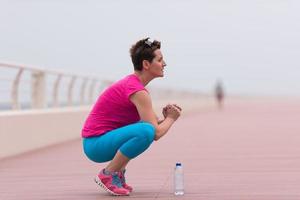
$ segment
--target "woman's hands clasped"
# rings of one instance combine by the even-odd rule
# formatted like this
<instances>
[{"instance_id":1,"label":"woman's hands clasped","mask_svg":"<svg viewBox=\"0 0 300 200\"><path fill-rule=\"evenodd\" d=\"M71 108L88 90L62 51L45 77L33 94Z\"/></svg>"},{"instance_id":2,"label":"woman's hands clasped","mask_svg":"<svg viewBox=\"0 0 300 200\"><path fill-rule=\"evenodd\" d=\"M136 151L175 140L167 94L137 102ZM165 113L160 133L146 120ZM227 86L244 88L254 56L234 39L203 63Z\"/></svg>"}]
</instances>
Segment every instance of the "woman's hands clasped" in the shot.
<instances>
[{"instance_id":1,"label":"woman's hands clasped","mask_svg":"<svg viewBox=\"0 0 300 200\"><path fill-rule=\"evenodd\" d=\"M169 117L175 120L177 120L179 117L181 113L182 109L181 107L176 104L170 104L166 105L163 109L162 113L164 117L165 118Z\"/></svg>"}]
</instances>

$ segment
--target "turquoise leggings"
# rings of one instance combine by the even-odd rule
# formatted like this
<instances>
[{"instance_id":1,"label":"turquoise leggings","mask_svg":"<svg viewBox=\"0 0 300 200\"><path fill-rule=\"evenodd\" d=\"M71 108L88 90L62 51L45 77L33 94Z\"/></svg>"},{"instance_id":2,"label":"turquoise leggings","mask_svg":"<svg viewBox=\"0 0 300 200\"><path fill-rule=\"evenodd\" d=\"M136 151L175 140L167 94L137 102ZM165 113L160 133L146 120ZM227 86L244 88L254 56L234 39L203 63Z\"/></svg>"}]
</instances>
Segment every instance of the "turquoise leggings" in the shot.
<instances>
[{"instance_id":1,"label":"turquoise leggings","mask_svg":"<svg viewBox=\"0 0 300 200\"><path fill-rule=\"evenodd\" d=\"M139 122L133 124L122 127L108 132L103 135L97 136L95 137L83 138L83 148L86 155L92 161L100 163L109 161L113 159L118 150L124 155L130 159L134 158L139 155L143 152L150 146L154 139L155 134L155 130L152 124L144 122Z\"/></svg>"}]
</instances>

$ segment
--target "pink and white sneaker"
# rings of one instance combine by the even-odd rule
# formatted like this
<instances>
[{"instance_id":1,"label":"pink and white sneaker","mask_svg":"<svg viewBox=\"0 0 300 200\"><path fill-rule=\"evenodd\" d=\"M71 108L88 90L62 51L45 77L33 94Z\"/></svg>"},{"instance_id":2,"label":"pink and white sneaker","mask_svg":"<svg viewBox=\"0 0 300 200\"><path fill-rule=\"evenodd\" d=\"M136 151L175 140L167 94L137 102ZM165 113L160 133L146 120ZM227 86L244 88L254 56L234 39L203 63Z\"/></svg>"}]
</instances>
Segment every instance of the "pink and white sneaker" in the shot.
<instances>
[{"instance_id":1,"label":"pink and white sneaker","mask_svg":"<svg viewBox=\"0 0 300 200\"><path fill-rule=\"evenodd\" d=\"M125 174L126 170L124 169L123 171L119 172L119 176L121 180L121 185L122 183L123 188L127 189L130 193L131 192L133 191L133 188L126 183Z\"/></svg>"},{"instance_id":2,"label":"pink and white sneaker","mask_svg":"<svg viewBox=\"0 0 300 200\"><path fill-rule=\"evenodd\" d=\"M125 196L129 195L130 191L126 189L122 186L121 180L119 176L119 172L107 172L103 169L95 178L95 182L105 190L111 194L111 195L118 196Z\"/></svg>"}]
</instances>

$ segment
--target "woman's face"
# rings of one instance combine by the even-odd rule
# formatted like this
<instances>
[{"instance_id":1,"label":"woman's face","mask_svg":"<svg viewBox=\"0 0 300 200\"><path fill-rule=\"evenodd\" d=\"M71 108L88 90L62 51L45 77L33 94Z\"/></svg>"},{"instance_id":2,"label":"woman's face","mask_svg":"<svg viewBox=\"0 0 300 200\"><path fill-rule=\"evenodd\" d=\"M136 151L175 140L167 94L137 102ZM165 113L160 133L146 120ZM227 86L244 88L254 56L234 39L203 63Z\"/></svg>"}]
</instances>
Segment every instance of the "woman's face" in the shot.
<instances>
[{"instance_id":1,"label":"woman's face","mask_svg":"<svg viewBox=\"0 0 300 200\"><path fill-rule=\"evenodd\" d=\"M155 56L150 64L149 71L154 77L163 77L164 75L164 68L166 65L165 61L163 60L163 56L160 49L158 49L154 51L154 54Z\"/></svg>"}]
</instances>

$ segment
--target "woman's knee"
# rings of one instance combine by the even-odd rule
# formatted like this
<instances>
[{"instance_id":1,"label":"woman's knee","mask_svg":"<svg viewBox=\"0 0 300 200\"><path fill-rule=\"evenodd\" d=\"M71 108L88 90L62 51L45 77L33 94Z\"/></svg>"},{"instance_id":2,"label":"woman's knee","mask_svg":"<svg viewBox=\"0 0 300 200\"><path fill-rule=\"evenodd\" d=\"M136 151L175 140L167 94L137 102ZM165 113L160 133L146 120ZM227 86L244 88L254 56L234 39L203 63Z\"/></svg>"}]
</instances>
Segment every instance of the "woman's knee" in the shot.
<instances>
[{"instance_id":1,"label":"woman's knee","mask_svg":"<svg viewBox=\"0 0 300 200\"><path fill-rule=\"evenodd\" d=\"M142 122L140 123L139 123L135 126L134 137L132 137L132 139L128 141L123 145L121 146L120 151L127 157L131 159L134 158L139 155L143 152L150 146L154 139L155 133L155 129L153 125L149 123Z\"/></svg>"},{"instance_id":2,"label":"woman's knee","mask_svg":"<svg viewBox=\"0 0 300 200\"><path fill-rule=\"evenodd\" d=\"M145 138L146 138L149 143L152 143L154 139L155 133L155 129L153 125L149 123L145 122L142 122L140 125L141 135Z\"/></svg>"}]
</instances>

